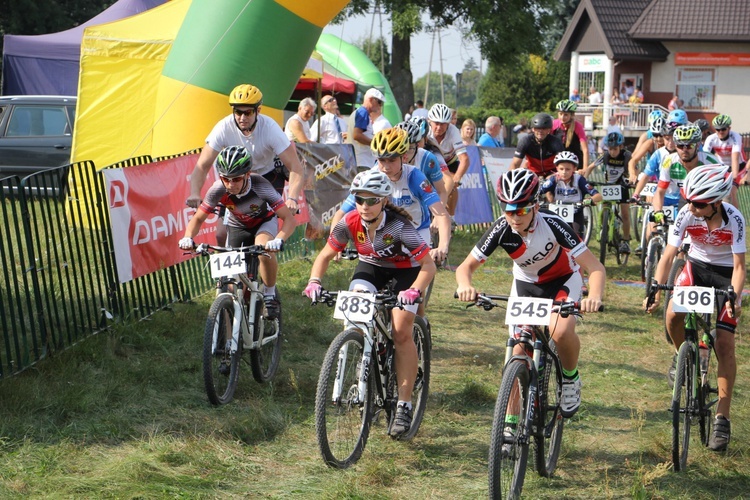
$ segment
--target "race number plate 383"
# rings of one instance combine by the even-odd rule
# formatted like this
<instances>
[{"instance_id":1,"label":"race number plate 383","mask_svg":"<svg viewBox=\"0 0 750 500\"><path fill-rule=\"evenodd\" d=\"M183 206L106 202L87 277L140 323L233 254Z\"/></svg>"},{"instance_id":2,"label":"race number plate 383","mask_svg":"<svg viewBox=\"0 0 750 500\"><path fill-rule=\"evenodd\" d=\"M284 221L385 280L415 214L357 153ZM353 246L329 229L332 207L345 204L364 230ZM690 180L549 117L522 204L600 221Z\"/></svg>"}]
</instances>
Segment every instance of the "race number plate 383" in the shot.
<instances>
[{"instance_id":1,"label":"race number plate 383","mask_svg":"<svg viewBox=\"0 0 750 500\"><path fill-rule=\"evenodd\" d=\"M715 290L711 287L687 286L675 286L672 295L673 312L691 312L712 314L714 311Z\"/></svg>"},{"instance_id":2,"label":"race number plate 383","mask_svg":"<svg viewBox=\"0 0 750 500\"><path fill-rule=\"evenodd\" d=\"M358 323L366 323L372 320L375 310L375 303L373 294L365 292L357 292L341 291L338 293L334 313L334 318Z\"/></svg>"},{"instance_id":3,"label":"race number plate 383","mask_svg":"<svg viewBox=\"0 0 750 500\"><path fill-rule=\"evenodd\" d=\"M210 260L211 274L212 278L216 279L227 276L231 276L243 273L246 271L244 252L224 252L210 255Z\"/></svg>"},{"instance_id":4,"label":"race number plate 383","mask_svg":"<svg viewBox=\"0 0 750 500\"><path fill-rule=\"evenodd\" d=\"M552 311L553 303L552 299L548 299L525 297L512 297L508 299L505 321L506 325L538 325L545 326L549 324L549 319Z\"/></svg>"}]
</instances>

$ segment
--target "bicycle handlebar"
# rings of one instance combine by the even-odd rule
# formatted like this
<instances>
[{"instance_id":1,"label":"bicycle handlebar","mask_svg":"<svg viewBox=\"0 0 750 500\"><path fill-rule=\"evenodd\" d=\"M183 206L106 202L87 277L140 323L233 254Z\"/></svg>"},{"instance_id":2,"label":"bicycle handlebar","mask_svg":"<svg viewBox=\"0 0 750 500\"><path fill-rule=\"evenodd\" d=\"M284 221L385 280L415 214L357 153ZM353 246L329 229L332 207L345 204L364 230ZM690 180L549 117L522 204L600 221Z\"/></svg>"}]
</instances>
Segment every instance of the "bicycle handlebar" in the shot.
<instances>
[{"instance_id":1,"label":"bicycle handlebar","mask_svg":"<svg viewBox=\"0 0 750 500\"><path fill-rule=\"evenodd\" d=\"M255 245L236 247L225 247L217 246L206 243L202 243L194 248L194 253L204 255L208 255L212 252L228 252L235 251L245 253L246 255L259 256L270 256L263 245ZM283 243L281 248L283 250Z\"/></svg>"},{"instance_id":2,"label":"bicycle handlebar","mask_svg":"<svg viewBox=\"0 0 750 500\"><path fill-rule=\"evenodd\" d=\"M391 309L396 307L402 309L404 305L399 302L397 293L391 290L384 290L374 294L375 301L383 305L387 308ZM319 303L323 303L330 307L335 305L339 291L332 291L321 289L320 300L310 302L313 306ZM415 302L415 304L421 303L424 300L420 297Z\"/></svg>"},{"instance_id":3,"label":"bicycle handlebar","mask_svg":"<svg viewBox=\"0 0 750 500\"><path fill-rule=\"evenodd\" d=\"M725 303L729 302L733 317L735 313L735 302L737 295L732 285L730 285L725 289L714 288L715 295L722 298L722 303L719 309L723 308ZM670 291L674 290L675 285L659 284L654 279L649 288L649 295L648 295L646 308L650 307L655 300L656 291L663 290Z\"/></svg>"},{"instance_id":4,"label":"bicycle handlebar","mask_svg":"<svg viewBox=\"0 0 750 500\"><path fill-rule=\"evenodd\" d=\"M499 306L494 300L507 301L512 297L508 295L497 295L482 293L478 293L474 303L466 306L468 308L475 306L480 307L487 311ZM552 312L557 312L561 317L566 318L571 314L580 315L580 302L572 301L565 301L553 300L552 304L558 308ZM596 312L604 312L604 305L600 305ZM454 298L458 298L458 294L454 291Z\"/></svg>"}]
</instances>

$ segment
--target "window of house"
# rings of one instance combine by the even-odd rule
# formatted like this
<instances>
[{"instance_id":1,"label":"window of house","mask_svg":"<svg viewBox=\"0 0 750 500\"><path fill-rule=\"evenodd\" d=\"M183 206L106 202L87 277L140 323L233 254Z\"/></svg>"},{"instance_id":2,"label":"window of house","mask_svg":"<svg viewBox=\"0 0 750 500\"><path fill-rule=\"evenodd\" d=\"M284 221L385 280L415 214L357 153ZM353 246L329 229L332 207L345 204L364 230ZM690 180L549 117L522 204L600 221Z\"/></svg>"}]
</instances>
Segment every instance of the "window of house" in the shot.
<instances>
[{"instance_id":1,"label":"window of house","mask_svg":"<svg viewBox=\"0 0 750 500\"><path fill-rule=\"evenodd\" d=\"M604 86L605 72L580 72L578 79L578 87L581 98L581 102L586 103L588 102L587 96L589 95L591 87L595 87L602 95L602 99L607 92Z\"/></svg>"},{"instance_id":2,"label":"window of house","mask_svg":"<svg viewBox=\"0 0 750 500\"><path fill-rule=\"evenodd\" d=\"M684 102L684 108L688 110L714 110L715 84L715 68L681 67L677 69L677 94Z\"/></svg>"}]
</instances>

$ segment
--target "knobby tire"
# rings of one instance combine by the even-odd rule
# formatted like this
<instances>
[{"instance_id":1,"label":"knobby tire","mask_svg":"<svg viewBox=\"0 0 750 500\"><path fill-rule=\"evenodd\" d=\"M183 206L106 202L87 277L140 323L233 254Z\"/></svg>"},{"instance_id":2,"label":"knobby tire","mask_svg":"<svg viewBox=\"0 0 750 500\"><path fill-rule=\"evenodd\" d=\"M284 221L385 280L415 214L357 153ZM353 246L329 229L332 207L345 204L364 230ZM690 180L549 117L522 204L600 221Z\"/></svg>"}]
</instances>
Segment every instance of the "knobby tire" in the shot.
<instances>
[{"instance_id":1,"label":"knobby tire","mask_svg":"<svg viewBox=\"0 0 750 500\"><path fill-rule=\"evenodd\" d=\"M684 342L679 349L671 407L672 417L672 456L674 471L677 472L686 470L689 445L692 414L695 403L693 399L693 390L695 379L695 345L689 342Z\"/></svg>"},{"instance_id":2,"label":"knobby tire","mask_svg":"<svg viewBox=\"0 0 750 500\"><path fill-rule=\"evenodd\" d=\"M535 436L535 463L538 474L544 477L551 477L555 470L559 456L562 439L564 420L561 413L560 404L562 389L562 374L560 366L547 354L543 371L539 375L539 386L538 390L540 409L537 413L537 432ZM550 339L550 348L557 356L557 350L554 341Z\"/></svg>"},{"instance_id":3,"label":"knobby tire","mask_svg":"<svg viewBox=\"0 0 750 500\"><path fill-rule=\"evenodd\" d=\"M232 355L229 349L235 317L234 312L234 298L229 295L220 295L214 301L209 311L204 331L203 348L203 371L205 388L209 401L216 406L225 404L232 400L237 386L239 375L239 363L242 353L242 334L239 335L237 351ZM214 341L216 346L213 350Z\"/></svg>"},{"instance_id":4,"label":"knobby tire","mask_svg":"<svg viewBox=\"0 0 750 500\"><path fill-rule=\"evenodd\" d=\"M254 294L255 300L259 301L256 305L255 324L253 335L254 342L259 340L262 334L264 338L273 336L276 333L276 339L264 343L257 349L250 350L250 363L254 379L260 383L265 383L274 377L278 369L281 356L281 350L283 342L282 331L282 311L280 306L278 318L271 320L262 317L263 304L262 300L258 294ZM276 300L281 304L281 299L277 288L275 295Z\"/></svg>"}]
</instances>

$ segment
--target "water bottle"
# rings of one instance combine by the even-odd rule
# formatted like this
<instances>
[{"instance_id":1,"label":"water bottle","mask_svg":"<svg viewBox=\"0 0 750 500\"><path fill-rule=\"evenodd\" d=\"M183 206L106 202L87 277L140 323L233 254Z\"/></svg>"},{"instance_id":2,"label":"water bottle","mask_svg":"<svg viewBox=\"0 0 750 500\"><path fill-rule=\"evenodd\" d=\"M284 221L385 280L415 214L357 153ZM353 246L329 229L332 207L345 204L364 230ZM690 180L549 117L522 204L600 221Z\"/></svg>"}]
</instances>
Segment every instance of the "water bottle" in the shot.
<instances>
[{"instance_id":1,"label":"water bottle","mask_svg":"<svg viewBox=\"0 0 750 500\"><path fill-rule=\"evenodd\" d=\"M545 367L544 360L542 356L542 343L540 340L536 340L534 346L534 351L533 358L540 380L543 376L543 372Z\"/></svg>"}]
</instances>

